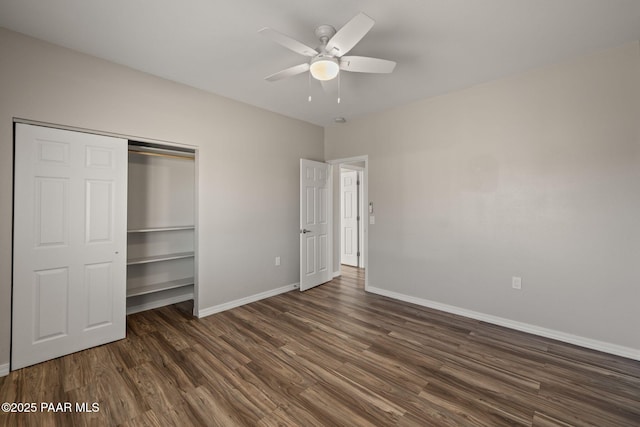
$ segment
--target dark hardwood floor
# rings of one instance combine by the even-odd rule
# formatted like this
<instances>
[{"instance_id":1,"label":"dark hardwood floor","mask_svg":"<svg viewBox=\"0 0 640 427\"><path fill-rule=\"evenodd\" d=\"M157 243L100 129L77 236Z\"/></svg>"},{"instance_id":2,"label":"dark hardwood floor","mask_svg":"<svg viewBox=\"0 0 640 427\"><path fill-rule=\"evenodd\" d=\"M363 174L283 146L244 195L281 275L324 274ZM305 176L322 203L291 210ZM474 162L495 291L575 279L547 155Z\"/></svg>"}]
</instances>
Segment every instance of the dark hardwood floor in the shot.
<instances>
[{"instance_id":1,"label":"dark hardwood floor","mask_svg":"<svg viewBox=\"0 0 640 427\"><path fill-rule=\"evenodd\" d=\"M129 316L127 339L13 372L0 380L0 402L37 402L69 402L75 405L72 412L21 414L0 412L0 424L6 426L90 425L157 426L177 425L246 426L501 426L505 425L546 426L640 426L640 363L365 293L362 284L362 272L346 267L342 277L304 293L292 292L197 320L175 305ZM75 403L99 403L99 412L77 413Z\"/></svg>"}]
</instances>

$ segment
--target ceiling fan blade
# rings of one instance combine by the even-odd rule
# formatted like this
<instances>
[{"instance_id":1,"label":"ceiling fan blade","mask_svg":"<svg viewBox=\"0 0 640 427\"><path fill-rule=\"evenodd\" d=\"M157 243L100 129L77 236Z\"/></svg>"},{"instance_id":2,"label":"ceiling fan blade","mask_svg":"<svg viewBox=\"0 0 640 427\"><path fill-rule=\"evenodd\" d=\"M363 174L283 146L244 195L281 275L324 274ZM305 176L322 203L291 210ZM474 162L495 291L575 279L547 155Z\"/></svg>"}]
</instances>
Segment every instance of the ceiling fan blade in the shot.
<instances>
[{"instance_id":1,"label":"ceiling fan blade","mask_svg":"<svg viewBox=\"0 0 640 427\"><path fill-rule=\"evenodd\" d=\"M392 61L375 58L358 56L345 56L340 59L340 69L343 70L352 72L373 73L391 73L394 69L396 65L396 62Z\"/></svg>"},{"instance_id":2,"label":"ceiling fan blade","mask_svg":"<svg viewBox=\"0 0 640 427\"><path fill-rule=\"evenodd\" d=\"M369 31L375 23L373 19L361 12L344 25L328 42L326 48L327 52L338 57L340 57L350 51Z\"/></svg>"},{"instance_id":3,"label":"ceiling fan blade","mask_svg":"<svg viewBox=\"0 0 640 427\"><path fill-rule=\"evenodd\" d=\"M281 45L295 52L305 56L312 57L318 54L316 50L284 34L272 29L268 28L264 28L259 31L260 34Z\"/></svg>"},{"instance_id":4,"label":"ceiling fan blade","mask_svg":"<svg viewBox=\"0 0 640 427\"><path fill-rule=\"evenodd\" d=\"M304 63L286 69L266 77L265 76L265 80L270 81L275 81L296 75L305 72L309 70L309 63Z\"/></svg>"}]
</instances>

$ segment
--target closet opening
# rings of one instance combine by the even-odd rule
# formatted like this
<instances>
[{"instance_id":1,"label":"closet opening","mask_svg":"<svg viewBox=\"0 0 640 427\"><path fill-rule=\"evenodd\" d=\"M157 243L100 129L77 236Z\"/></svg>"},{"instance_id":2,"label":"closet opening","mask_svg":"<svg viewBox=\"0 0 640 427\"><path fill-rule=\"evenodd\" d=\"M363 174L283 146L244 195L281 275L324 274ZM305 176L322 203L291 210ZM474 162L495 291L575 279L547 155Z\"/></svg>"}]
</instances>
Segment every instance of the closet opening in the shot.
<instances>
[{"instance_id":1,"label":"closet opening","mask_svg":"<svg viewBox=\"0 0 640 427\"><path fill-rule=\"evenodd\" d=\"M126 313L130 314L167 305L193 300L196 293L195 270L196 235L195 206L195 150L187 148L130 140L128 144L127 268Z\"/></svg>"}]
</instances>

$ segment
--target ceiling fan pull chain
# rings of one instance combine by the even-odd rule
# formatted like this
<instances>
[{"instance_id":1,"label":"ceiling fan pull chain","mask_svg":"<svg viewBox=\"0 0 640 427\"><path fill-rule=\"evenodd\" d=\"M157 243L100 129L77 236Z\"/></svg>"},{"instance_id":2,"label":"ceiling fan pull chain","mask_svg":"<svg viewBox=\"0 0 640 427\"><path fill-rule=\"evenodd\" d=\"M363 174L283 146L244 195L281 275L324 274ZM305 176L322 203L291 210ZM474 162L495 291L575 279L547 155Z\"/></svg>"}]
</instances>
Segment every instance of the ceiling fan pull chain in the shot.
<instances>
[{"instance_id":1,"label":"ceiling fan pull chain","mask_svg":"<svg viewBox=\"0 0 640 427\"><path fill-rule=\"evenodd\" d=\"M312 101L311 90L311 75L309 72L308 83L308 91L309 95L308 98L308 102L310 102Z\"/></svg>"},{"instance_id":2,"label":"ceiling fan pull chain","mask_svg":"<svg viewBox=\"0 0 640 427\"><path fill-rule=\"evenodd\" d=\"M341 84L341 79L340 74L342 73L339 73L338 76L338 92L337 103L340 104L341 100L340 96Z\"/></svg>"}]
</instances>

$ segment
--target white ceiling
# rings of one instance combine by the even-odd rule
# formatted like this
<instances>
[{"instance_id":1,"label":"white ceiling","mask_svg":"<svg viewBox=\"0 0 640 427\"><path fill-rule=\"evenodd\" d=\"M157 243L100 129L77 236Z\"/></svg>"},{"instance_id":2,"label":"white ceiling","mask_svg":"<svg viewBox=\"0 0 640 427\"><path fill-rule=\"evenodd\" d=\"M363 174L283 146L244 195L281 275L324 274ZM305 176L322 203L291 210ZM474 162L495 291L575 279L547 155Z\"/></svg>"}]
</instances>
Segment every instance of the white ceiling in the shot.
<instances>
[{"instance_id":1,"label":"white ceiling","mask_svg":"<svg viewBox=\"0 0 640 427\"><path fill-rule=\"evenodd\" d=\"M329 125L337 115L350 119L424 98L441 94L601 49L640 39L640 0L326 0L322 1L296 0L0 0L0 26L4 27L162 77L319 125ZM313 29L320 24L330 24L338 29L361 10L376 20L376 25L349 54L389 59L398 63L393 74L381 75L342 73L341 103L337 105L335 96L323 93L317 81L312 81L311 88L306 74L272 83L262 80L265 76L305 61L302 57L259 35L258 30L269 26L314 47L318 45ZM310 92L313 97L312 103L307 101Z\"/></svg>"}]
</instances>

